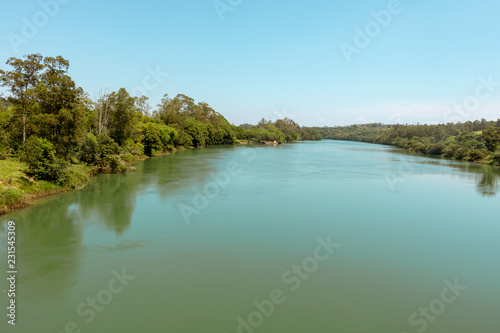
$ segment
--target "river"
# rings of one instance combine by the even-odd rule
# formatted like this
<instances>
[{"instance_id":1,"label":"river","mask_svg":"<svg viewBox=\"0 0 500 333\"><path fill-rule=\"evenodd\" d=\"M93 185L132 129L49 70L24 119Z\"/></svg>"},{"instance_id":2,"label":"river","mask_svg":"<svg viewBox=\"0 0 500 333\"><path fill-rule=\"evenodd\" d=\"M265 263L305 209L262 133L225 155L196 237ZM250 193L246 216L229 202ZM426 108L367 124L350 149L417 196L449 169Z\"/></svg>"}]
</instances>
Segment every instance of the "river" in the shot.
<instances>
[{"instance_id":1,"label":"river","mask_svg":"<svg viewBox=\"0 0 500 333\"><path fill-rule=\"evenodd\" d=\"M187 150L138 163L136 172L120 175L97 175L84 189L40 200L30 207L0 217L0 288L2 292L0 332L32 333L89 332L261 333L292 332L392 333L411 332L497 333L500 327L500 210L499 168L413 155L391 147L351 142L321 141L269 146L229 146ZM16 327L7 324L7 242L8 220L16 223Z\"/></svg>"}]
</instances>

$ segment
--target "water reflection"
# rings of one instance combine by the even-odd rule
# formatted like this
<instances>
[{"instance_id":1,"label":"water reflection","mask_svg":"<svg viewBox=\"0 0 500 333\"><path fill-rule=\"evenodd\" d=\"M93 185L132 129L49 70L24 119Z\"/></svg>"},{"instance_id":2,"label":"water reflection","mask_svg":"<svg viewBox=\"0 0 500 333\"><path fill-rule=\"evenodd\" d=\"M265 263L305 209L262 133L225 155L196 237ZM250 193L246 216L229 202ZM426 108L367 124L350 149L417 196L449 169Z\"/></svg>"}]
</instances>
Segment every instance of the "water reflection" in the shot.
<instances>
[{"instance_id":1,"label":"water reflection","mask_svg":"<svg viewBox=\"0 0 500 333\"><path fill-rule=\"evenodd\" d=\"M77 273L78 264L81 256L82 242L82 231L77 212L67 209L73 202L72 197L63 195L39 205L10 214L8 219L16 222L17 271L22 272L19 276L19 281L22 285L22 289L32 297L52 297L59 295L63 296L65 292L72 284L73 278Z\"/></svg>"},{"instance_id":2,"label":"water reflection","mask_svg":"<svg viewBox=\"0 0 500 333\"><path fill-rule=\"evenodd\" d=\"M196 184L205 183L211 173L215 171L215 163L224 159L234 149L228 148L211 147L209 148L188 150L158 158L147 159L144 163L144 168L142 172L142 183L150 188L153 188L156 193L163 198L170 196L175 195Z\"/></svg>"},{"instance_id":3,"label":"water reflection","mask_svg":"<svg viewBox=\"0 0 500 333\"><path fill-rule=\"evenodd\" d=\"M138 189L141 185L141 177L137 174L141 172L139 169L137 173L131 173L123 175L100 175L83 190L78 193L78 211L83 220L90 221L97 221L108 230L114 232L118 236L123 234L131 225L132 217L136 204L136 198Z\"/></svg>"},{"instance_id":4,"label":"water reflection","mask_svg":"<svg viewBox=\"0 0 500 333\"><path fill-rule=\"evenodd\" d=\"M412 163L447 167L460 171L457 175L461 178L467 180L472 180L477 183L477 192L486 197L495 197L500 191L499 185L500 175L500 169L499 167L467 162L442 159L442 158L423 156L419 154L413 153L400 149L387 149L388 152L396 153L399 155L406 155L416 159L409 162Z\"/></svg>"},{"instance_id":5,"label":"water reflection","mask_svg":"<svg viewBox=\"0 0 500 333\"><path fill-rule=\"evenodd\" d=\"M500 177L500 168L492 166L478 165L464 164L464 165L457 167L462 171L476 174L477 190L480 194L484 196L488 196L492 197L497 195L499 191L498 185Z\"/></svg>"}]
</instances>

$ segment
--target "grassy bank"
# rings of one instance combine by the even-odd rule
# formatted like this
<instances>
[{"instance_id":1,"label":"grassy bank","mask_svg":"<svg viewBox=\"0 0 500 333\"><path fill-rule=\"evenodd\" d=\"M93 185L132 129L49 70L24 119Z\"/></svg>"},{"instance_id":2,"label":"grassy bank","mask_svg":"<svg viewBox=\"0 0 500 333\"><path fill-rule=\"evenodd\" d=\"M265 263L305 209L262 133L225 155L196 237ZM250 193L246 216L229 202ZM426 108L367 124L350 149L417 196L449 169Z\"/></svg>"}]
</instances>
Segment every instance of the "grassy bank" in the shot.
<instances>
[{"instance_id":1,"label":"grassy bank","mask_svg":"<svg viewBox=\"0 0 500 333\"><path fill-rule=\"evenodd\" d=\"M36 180L26 174L28 166L15 158L0 160L0 215L6 214L16 209L24 208L28 206L38 199L49 196L83 188L92 175L103 173L122 173L136 170L134 164L150 158L144 155L136 156L123 156L117 155L118 167L102 166L91 166L81 163L75 164L71 164L66 167L67 180L64 184L60 185L44 180ZM187 148L180 147L165 152L157 153L149 157L164 156Z\"/></svg>"},{"instance_id":2,"label":"grassy bank","mask_svg":"<svg viewBox=\"0 0 500 333\"><path fill-rule=\"evenodd\" d=\"M25 207L31 204L36 199L63 192L83 186L94 172L93 168L86 166L82 164L72 165L68 167L69 180L67 184L59 185L43 180L37 181L31 178L26 175L27 166L16 159L9 159L7 160L0 160L0 215L5 214L19 208Z\"/></svg>"}]
</instances>

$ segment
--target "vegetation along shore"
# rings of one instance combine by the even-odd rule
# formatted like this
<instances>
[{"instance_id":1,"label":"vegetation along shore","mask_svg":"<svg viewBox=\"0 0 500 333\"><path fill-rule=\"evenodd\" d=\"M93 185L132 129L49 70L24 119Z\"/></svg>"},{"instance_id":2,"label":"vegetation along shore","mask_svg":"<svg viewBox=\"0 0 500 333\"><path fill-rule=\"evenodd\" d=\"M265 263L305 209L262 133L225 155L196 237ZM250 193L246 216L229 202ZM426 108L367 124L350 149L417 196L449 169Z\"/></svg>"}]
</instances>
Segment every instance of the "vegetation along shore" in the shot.
<instances>
[{"instance_id":1,"label":"vegetation along shore","mask_svg":"<svg viewBox=\"0 0 500 333\"><path fill-rule=\"evenodd\" d=\"M0 215L28 205L36 198L80 188L96 173L121 173L133 168L133 163L148 157L183 149L223 144L273 142L280 143L302 140L317 140L326 139L355 141L391 145L427 155L494 165L500 165L500 121L480 121L434 125L384 125L380 123L339 127L302 127L289 118L270 121L263 119L256 125L245 124L238 126L231 124L208 104L180 94L172 98L166 94L154 110L150 107L147 96L133 97L123 88L113 92L102 92L92 98L68 76L69 62L61 57L45 57L39 54L30 54L21 59L11 58L7 60L8 70L0 70L0 83L6 91L6 96L0 96Z\"/></svg>"},{"instance_id":2,"label":"vegetation along shore","mask_svg":"<svg viewBox=\"0 0 500 333\"><path fill-rule=\"evenodd\" d=\"M68 76L69 62L62 57L45 57L39 54L31 54L21 58L11 58L7 60L8 69L0 70L0 83L6 91L5 96L0 96L0 215L27 205L37 198L81 187L94 173L122 173L130 169L136 161L152 156L186 148L243 142L275 141L281 143L299 140L321 140L319 131L309 128L302 128L292 120L287 118L272 122L263 119L256 125L236 126L231 124L208 104L204 102L197 103L190 97L180 94L172 98L165 94L159 105L153 111L146 96L133 97L123 88L113 92L103 92L92 98Z\"/></svg>"},{"instance_id":3,"label":"vegetation along shore","mask_svg":"<svg viewBox=\"0 0 500 333\"><path fill-rule=\"evenodd\" d=\"M394 146L425 155L500 166L500 119L493 121L481 120L469 121L462 123L452 123L433 125L385 125L377 123L362 125L355 125L340 127L329 127L315 128L320 132L323 139L342 140L372 143Z\"/></svg>"}]
</instances>

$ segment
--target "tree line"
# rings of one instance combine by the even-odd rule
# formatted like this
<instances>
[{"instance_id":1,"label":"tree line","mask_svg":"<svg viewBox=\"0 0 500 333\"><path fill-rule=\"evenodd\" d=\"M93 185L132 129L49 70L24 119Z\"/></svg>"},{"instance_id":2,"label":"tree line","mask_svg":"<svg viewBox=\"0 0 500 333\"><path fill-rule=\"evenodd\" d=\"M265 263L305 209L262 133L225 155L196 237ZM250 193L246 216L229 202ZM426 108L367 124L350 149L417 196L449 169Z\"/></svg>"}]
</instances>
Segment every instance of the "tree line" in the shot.
<instances>
[{"instance_id":1,"label":"tree line","mask_svg":"<svg viewBox=\"0 0 500 333\"><path fill-rule=\"evenodd\" d=\"M396 146L410 151L432 156L437 156L459 160L499 165L500 161L500 119L493 121L481 120L433 125L385 125L378 123L337 127L330 127L316 128L321 134L323 139L344 140L373 143Z\"/></svg>"},{"instance_id":2,"label":"tree line","mask_svg":"<svg viewBox=\"0 0 500 333\"><path fill-rule=\"evenodd\" d=\"M93 99L68 76L69 61L61 57L45 57L40 54L30 54L21 59L13 57L7 60L8 70L0 70L0 83L7 91L7 96L0 96L0 159L16 158L28 165L27 174L37 180L44 180L63 185L71 179L71 165L88 165L96 172L123 172L127 170L131 162L142 156L150 156L183 147L200 147L209 145L232 144L242 141L257 142L265 141L290 142L298 140L320 140L319 130L301 127L291 119L286 118L271 122L264 119L255 126L247 128L230 124L224 117L205 102L197 102L182 93L173 98L165 95L155 110L151 109L147 96L133 97L123 88L113 92L100 91Z\"/></svg>"}]
</instances>

